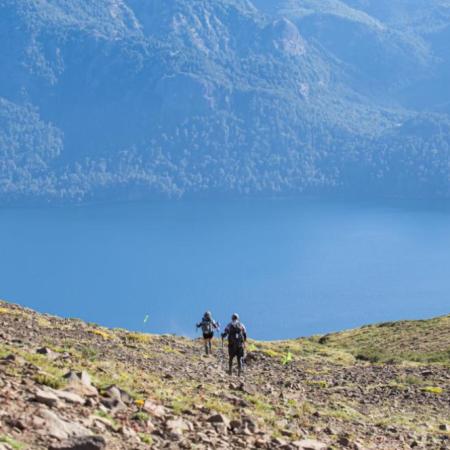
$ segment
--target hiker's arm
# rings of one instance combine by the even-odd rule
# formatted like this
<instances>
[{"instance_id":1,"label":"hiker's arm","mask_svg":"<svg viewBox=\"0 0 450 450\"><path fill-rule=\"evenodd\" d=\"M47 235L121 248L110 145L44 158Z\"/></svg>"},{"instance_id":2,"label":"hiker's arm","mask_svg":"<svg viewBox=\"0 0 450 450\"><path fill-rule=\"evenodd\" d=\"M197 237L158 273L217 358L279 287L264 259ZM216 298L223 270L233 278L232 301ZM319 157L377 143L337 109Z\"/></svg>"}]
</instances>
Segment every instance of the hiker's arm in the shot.
<instances>
[{"instance_id":1,"label":"hiker's arm","mask_svg":"<svg viewBox=\"0 0 450 450\"><path fill-rule=\"evenodd\" d=\"M228 335L229 331L229 327L228 324L221 335L222 339L223 339Z\"/></svg>"}]
</instances>

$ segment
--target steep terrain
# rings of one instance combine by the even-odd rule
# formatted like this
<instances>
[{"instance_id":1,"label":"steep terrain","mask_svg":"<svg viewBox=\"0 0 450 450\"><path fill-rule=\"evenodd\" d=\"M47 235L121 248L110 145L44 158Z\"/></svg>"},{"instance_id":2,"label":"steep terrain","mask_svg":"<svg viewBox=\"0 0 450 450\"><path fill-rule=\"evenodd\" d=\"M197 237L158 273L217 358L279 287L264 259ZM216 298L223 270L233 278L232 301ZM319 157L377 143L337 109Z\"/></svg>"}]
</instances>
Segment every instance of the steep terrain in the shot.
<instances>
[{"instance_id":1,"label":"steep terrain","mask_svg":"<svg viewBox=\"0 0 450 450\"><path fill-rule=\"evenodd\" d=\"M2 302L0 302L0 449L179 449L235 448L290 449L450 449L450 316L425 321L403 322L374 325L336 334L288 341L248 343L245 373L242 378L224 374L221 349L218 342L214 342L214 356L202 356L202 342L175 336L140 334L118 329L111 330L75 319L61 319Z\"/></svg>"},{"instance_id":2,"label":"steep terrain","mask_svg":"<svg viewBox=\"0 0 450 450\"><path fill-rule=\"evenodd\" d=\"M65 201L99 198L199 195L250 195L347 192L375 196L449 196L450 90L450 65L448 47L450 32L450 0L243 0L147 0L100 0L94 3L65 0L20 1L0 0L0 201L22 200Z\"/></svg>"}]
</instances>

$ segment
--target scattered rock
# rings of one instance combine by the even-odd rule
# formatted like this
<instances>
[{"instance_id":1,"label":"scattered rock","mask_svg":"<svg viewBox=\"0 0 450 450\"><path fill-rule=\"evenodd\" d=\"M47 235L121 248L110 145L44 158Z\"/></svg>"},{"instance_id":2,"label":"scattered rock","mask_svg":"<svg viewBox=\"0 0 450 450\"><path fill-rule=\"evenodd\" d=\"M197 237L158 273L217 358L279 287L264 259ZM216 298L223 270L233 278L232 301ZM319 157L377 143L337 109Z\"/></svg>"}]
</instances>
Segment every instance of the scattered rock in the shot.
<instances>
[{"instance_id":1,"label":"scattered rock","mask_svg":"<svg viewBox=\"0 0 450 450\"><path fill-rule=\"evenodd\" d=\"M13 448L7 444L5 443L0 443L0 450L13 450Z\"/></svg>"},{"instance_id":2,"label":"scattered rock","mask_svg":"<svg viewBox=\"0 0 450 450\"><path fill-rule=\"evenodd\" d=\"M36 402L44 404L50 407L55 407L59 405L59 399L54 393L40 389L37 389L36 393L35 394L34 399Z\"/></svg>"},{"instance_id":3,"label":"scattered rock","mask_svg":"<svg viewBox=\"0 0 450 450\"><path fill-rule=\"evenodd\" d=\"M106 448L106 443L105 439L101 436L80 436L82 437L77 437L66 440L58 444L50 446L47 450L101 450Z\"/></svg>"},{"instance_id":4,"label":"scattered rock","mask_svg":"<svg viewBox=\"0 0 450 450\"><path fill-rule=\"evenodd\" d=\"M217 424L223 424L228 428L230 424L230 420L225 416L222 414L216 414L211 416L206 420L210 423Z\"/></svg>"},{"instance_id":5,"label":"scattered rock","mask_svg":"<svg viewBox=\"0 0 450 450\"><path fill-rule=\"evenodd\" d=\"M156 417L160 418L165 416L166 414L166 409L161 405L155 403L150 400L146 400L142 408L143 410L144 411L155 417Z\"/></svg>"},{"instance_id":6,"label":"scattered rock","mask_svg":"<svg viewBox=\"0 0 450 450\"><path fill-rule=\"evenodd\" d=\"M84 371L80 372L70 371L63 377L67 380L68 386L65 390L71 392L75 393L81 396L94 397L98 396L98 392L96 388L92 385L90 377L88 373Z\"/></svg>"},{"instance_id":7,"label":"scattered rock","mask_svg":"<svg viewBox=\"0 0 450 450\"><path fill-rule=\"evenodd\" d=\"M167 421L166 423L166 427L169 432L171 436L177 439L180 439L185 431L192 430L193 430L193 425L188 422L180 418L176 418L178 419L172 419Z\"/></svg>"},{"instance_id":8,"label":"scattered rock","mask_svg":"<svg viewBox=\"0 0 450 450\"><path fill-rule=\"evenodd\" d=\"M73 422L69 422L60 418L60 417L51 411L47 410L40 410L38 413L38 418L42 419L41 421L37 420L35 423L42 433L58 439L66 439L74 437L84 437L92 434L88 429L78 423Z\"/></svg>"},{"instance_id":9,"label":"scattered rock","mask_svg":"<svg viewBox=\"0 0 450 450\"><path fill-rule=\"evenodd\" d=\"M75 404L83 405L85 403L85 399L79 395L73 392L62 390L52 390L52 391L59 399L64 401L68 403Z\"/></svg>"},{"instance_id":10,"label":"scattered rock","mask_svg":"<svg viewBox=\"0 0 450 450\"><path fill-rule=\"evenodd\" d=\"M43 355L52 360L57 359L59 356L59 354L46 347L41 347L43 348L38 348L36 351L37 354Z\"/></svg>"},{"instance_id":11,"label":"scattered rock","mask_svg":"<svg viewBox=\"0 0 450 450\"><path fill-rule=\"evenodd\" d=\"M318 441L314 440L299 440L301 441L297 441L293 442L293 444L297 449L302 450L327 450L328 446L328 445Z\"/></svg>"}]
</instances>

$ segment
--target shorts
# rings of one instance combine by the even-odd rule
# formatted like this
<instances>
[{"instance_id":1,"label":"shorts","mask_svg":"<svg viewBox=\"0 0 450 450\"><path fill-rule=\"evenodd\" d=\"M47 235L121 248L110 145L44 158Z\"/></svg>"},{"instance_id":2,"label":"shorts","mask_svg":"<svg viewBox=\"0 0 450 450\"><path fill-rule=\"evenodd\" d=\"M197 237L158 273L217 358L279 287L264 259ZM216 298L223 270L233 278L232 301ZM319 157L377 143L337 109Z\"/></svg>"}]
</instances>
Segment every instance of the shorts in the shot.
<instances>
[{"instance_id":1,"label":"shorts","mask_svg":"<svg viewBox=\"0 0 450 450\"><path fill-rule=\"evenodd\" d=\"M208 333L203 333L203 338L206 339L212 339L214 334L213 332L206 332Z\"/></svg>"}]
</instances>

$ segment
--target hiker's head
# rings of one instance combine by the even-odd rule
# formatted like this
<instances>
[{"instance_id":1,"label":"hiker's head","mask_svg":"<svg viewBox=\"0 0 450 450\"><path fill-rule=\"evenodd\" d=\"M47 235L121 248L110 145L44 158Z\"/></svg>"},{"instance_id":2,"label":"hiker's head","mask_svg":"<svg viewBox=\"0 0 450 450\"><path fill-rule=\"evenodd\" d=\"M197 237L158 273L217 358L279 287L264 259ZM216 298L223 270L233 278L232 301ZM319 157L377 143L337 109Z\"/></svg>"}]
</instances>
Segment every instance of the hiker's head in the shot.
<instances>
[{"instance_id":1,"label":"hiker's head","mask_svg":"<svg viewBox=\"0 0 450 450\"><path fill-rule=\"evenodd\" d=\"M231 320L235 322L235 321L239 321L239 315L237 313L233 313L231 319Z\"/></svg>"},{"instance_id":2,"label":"hiker's head","mask_svg":"<svg viewBox=\"0 0 450 450\"><path fill-rule=\"evenodd\" d=\"M210 311L206 311L204 314L204 318L207 319L211 319L211 313Z\"/></svg>"}]
</instances>

